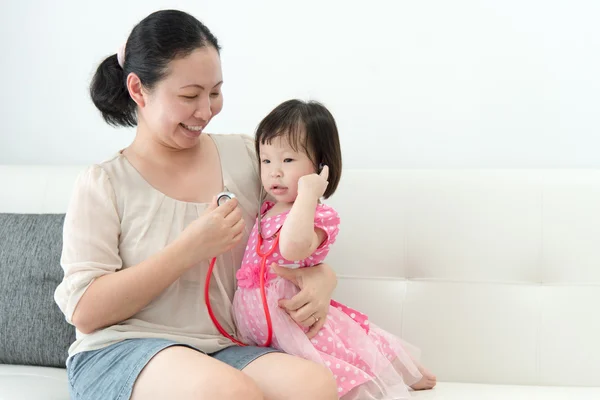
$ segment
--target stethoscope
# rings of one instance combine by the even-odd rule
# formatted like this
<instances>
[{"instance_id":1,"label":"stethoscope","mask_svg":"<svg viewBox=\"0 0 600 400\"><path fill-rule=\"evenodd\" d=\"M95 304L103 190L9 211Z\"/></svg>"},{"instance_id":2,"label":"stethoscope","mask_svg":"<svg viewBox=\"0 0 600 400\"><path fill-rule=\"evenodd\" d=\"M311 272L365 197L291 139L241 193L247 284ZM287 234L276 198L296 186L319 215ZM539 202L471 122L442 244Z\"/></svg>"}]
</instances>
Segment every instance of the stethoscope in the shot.
<instances>
[{"instance_id":1,"label":"stethoscope","mask_svg":"<svg viewBox=\"0 0 600 400\"><path fill-rule=\"evenodd\" d=\"M265 282L266 261L269 256L273 254L278 245L279 239L278 231L275 235L274 241L271 247L265 253L261 250L263 242L261 231L261 214L259 210L258 217L258 238L256 248L257 254L261 257L260 278L260 286L261 296L267 324L267 338L265 342L262 346L267 348L271 345L273 333L272 322L270 313L266 297ZM215 256L211 261L208 269L205 284L205 291L204 293L205 301L209 315L213 323L220 333L238 345L243 346L248 345L239 341L226 332L217 319L212 309L209 293L210 281L216 260ZM236 197L232 192L222 192L217 195L217 205L219 206Z\"/></svg>"}]
</instances>

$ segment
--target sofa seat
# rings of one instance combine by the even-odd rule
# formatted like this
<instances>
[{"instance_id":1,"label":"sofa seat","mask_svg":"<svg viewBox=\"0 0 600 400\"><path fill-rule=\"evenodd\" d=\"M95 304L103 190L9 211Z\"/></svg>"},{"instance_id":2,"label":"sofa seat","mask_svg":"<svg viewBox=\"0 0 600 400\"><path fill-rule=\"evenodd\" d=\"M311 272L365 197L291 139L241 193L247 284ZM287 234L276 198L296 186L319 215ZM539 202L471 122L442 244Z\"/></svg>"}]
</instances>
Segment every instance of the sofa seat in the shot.
<instances>
[{"instance_id":1,"label":"sofa seat","mask_svg":"<svg viewBox=\"0 0 600 400\"><path fill-rule=\"evenodd\" d=\"M413 392L412 397L419 400L565 400L595 400L600 399L600 388L572 387L549 387L481 384L440 382L435 390L429 391ZM0 365L0 400L36 400L40 399L51 400L68 400L67 375L64 369L54 368L23 366Z\"/></svg>"},{"instance_id":2,"label":"sofa seat","mask_svg":"<svg viewBox=\"0 0 600 400\"><path fill-rule=\"evenodd\" d=\"M56 368L12 365L0 365L0 400L69 400L67 374L65 369Z\"/></svg>"},{"instance_id":3,"label":"sofa seat","mask_svg":"<svg viewBox=\"0 0 600 400\"><path fill-rule=\"evenodd\" d=\"M440 382L434 390L430 391L413 392L413 398L420 400L576 400L596 400L600 399L600 388L594 387L560 387L503 385L485 384Z\"/></svg>"}]
</instances>

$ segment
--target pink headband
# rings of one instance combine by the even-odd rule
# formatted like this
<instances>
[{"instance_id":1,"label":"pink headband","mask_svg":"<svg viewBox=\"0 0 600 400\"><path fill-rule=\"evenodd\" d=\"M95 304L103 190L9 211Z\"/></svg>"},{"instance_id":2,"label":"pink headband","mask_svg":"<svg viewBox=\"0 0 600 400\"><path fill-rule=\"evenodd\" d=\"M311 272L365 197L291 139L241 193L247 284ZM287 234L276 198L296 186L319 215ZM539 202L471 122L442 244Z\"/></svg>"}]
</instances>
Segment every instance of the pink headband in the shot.
<instances>
[{"instance_id":1,"label":"pink headband","mask_svg":"<svg viewBox=\"0 0 600 400\"><path fill-rule=\"evenodd\" d=\"M119 49L117 53L117 58L119 66L122 68L124 67L125 55L125 44L123 44Z\"/></svg>"}]
</instances>

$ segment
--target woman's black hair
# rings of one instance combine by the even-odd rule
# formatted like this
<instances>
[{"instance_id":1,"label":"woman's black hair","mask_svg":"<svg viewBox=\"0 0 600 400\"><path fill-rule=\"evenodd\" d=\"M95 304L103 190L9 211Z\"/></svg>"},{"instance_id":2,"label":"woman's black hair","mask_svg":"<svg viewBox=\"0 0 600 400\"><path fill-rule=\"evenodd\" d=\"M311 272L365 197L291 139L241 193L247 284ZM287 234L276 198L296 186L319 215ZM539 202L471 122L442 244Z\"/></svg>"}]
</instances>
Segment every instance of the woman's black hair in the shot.
<instances>
[{"instance_id":1,"label":"woman's black hair","mask_svg":"<svg viewBox=\"0 0 600 400\"><path fill-rule=\"evenodd\" d=\"M109 124L115 126L137 126L136 104L130 96L126 84L127 75L132 72L136 74L145 88L150 90L165 76L169 62L177 58L185 57L196 49L211 46L220 52L220 48L216 38L207 27L194 17L184 12L175 10L163 10L152 13L134 27L125 45L124 60L123 67L119 65L117 54L107 57L98 67L90 86L90 93L93 103L100 110L105 121Z\"/></svg>"}]
</instances>

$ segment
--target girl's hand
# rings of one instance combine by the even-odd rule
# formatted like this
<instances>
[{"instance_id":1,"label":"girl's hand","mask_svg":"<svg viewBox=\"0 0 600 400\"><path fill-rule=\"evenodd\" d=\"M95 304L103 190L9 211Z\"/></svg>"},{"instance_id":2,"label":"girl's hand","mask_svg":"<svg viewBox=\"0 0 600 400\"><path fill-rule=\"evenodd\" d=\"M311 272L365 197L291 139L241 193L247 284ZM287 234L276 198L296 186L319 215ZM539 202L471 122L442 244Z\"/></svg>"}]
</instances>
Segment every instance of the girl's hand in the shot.
<instances>
[{"instance_id":1,"label":"girl's hand","mask_svg":"<svg viewBox=\"0 0 600 400\"><path fill-rule=\"evenodd\" d=\"M279 303L280 307L284 309L296 323L305 328L310 328L306 335L310 338L314 337L326 322L327 317L332 294L337 284L337 278L331 268L326 264L321 264L311 267L292 269L281 267L274 263L271 266L275 272L281 277L295 284L301 291L291 299L282 299Z\"/></svg>"},{"instance_id":2,"label":"girl's hand","mask_svg":"<svg viewBox=\"0 0 600 400\"><path fill-rule=\"evenodd\" d=\"M307 196L318 199L322 197L326 190L328 185L328 166L324 166L320 174L315 173L303 176L299 179L298 184L298 195Z\"/></svg>"}]
</instances>

